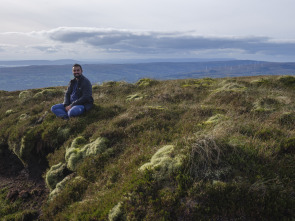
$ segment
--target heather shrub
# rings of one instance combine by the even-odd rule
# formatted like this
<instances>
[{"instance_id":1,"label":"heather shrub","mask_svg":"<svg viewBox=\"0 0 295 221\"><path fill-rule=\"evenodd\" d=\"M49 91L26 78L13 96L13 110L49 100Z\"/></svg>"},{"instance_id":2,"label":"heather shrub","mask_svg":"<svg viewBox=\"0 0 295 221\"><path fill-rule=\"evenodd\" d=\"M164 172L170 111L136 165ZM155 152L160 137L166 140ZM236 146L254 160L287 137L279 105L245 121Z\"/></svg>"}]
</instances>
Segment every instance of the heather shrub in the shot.
<instances>
[{"instance_id":1,"label":"heather shrub","mask_svg":"<svg viewBox=\"0 0 295 221\"><path fill-rule=\"evenodd\" d=\"M287 112L283 113L279 118L278 121L280 125L291 129L295 128L295 113L291 112Z\"/></svg>"},{"instance_id":2,"label":"heather shrub","mask_svg":"<svg viewBox=\"0 0 295 221\"><path fill-rule=\"evenodd\" d=\"M41 91L36 93L33 97L33 98L38 99L52 99L53 97L62 96L64 93L64 91L57 89L45 89Z\"/></svg>"},{"instance_id":3,"label":"heather shrub","mask_svg":"<svg viewBox=\"0 0 295 221\"><path fill-rule=\"evenodd\" d=\"M295 77L291 76L283 76L278 79L280 83L281 83L285 86L293 88L295 87Z\"/></svg>"},{"instance_id":4,"label":"heather shrub","mask_svg":"<svg viewBox=\"0 0 295 221\"><path fill-rule=\"evenodd\" d=\"M264 98L259 98L255 103L254 101L254 106L253 111L258 112L271 112L276 110L280 107L281 103L275 98L269 97L262 97Z\"/></svg>"}]
</instances>

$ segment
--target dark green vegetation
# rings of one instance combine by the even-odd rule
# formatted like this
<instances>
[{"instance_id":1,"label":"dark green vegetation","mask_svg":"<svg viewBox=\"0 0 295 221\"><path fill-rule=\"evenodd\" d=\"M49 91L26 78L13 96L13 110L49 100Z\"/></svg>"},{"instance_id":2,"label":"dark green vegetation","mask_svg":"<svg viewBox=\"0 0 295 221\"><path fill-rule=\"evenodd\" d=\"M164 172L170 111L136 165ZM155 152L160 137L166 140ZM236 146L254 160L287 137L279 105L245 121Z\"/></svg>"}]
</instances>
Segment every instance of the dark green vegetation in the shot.
<instances>
[{"instance_id":1,"label":"dark green vegetation","mask_svg":"<svg viewBox=\"0 0 295 221\"><path fill-rule=\"evenodd\" d=\"M295 78L291 76L265 76L216 79L211 78L161 81L143 79L134 84L122 82L109 82L93 86L95 105L93 109L83 116L66 121L56 118L49 110L53 104L62 102L64 88L52 88L13 92L0 91L0 140L1 172L5 173L4 167L12 172L13 167L5 167L7 153L11 150L28 170L31 176L42 176L50 193L45 201L41 201L39 209L30 210L30 197L16 199L12 205L6 197L9 185L0 191L0 216L7 220L18 220L24 217L35 217L39 214L39 220L281 220L295 220L295 124L294 100Z\"/></svg>"}]
</instances>

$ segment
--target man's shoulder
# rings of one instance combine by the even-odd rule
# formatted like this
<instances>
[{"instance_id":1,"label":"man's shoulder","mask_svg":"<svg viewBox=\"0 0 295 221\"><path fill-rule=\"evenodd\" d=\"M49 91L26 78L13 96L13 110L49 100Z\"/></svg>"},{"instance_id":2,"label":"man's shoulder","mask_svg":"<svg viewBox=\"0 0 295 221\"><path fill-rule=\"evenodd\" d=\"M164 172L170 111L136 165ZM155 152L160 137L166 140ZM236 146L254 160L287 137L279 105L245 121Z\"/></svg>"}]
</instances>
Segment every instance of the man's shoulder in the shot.
<instances>
[{"instance_id":1,"label":"man's shoulder","mask_svg":"<svg viewBox=\"0 0 295 221\"><path fill-rule=\"evenodd\" d=\"M69 81L68 87L69 86L75 83L76 82L75 79L76 78L72 79Z\"/></svg>"},{"instance_id":2,"label":"man's shoulder","mask_svg":"<svg viewBox=\"0 0 295 221\"><path fill-rule=\"evenodd\" d=\"M83 75L81 77L81 81L84 82L90 83L90 80L86 77Z\"/></svg>"}]
</instances>

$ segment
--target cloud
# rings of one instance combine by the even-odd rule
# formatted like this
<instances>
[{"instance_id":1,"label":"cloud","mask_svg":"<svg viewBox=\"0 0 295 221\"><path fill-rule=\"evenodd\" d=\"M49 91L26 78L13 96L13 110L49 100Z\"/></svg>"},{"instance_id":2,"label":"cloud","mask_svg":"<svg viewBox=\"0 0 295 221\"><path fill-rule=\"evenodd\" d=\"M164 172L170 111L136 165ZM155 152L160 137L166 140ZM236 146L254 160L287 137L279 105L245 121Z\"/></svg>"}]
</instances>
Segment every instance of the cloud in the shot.
<instances>
[{"instance_id":1,"label":"cloud","mask_svg":"<svg viewBox=\"0 0 295 221\"><path fill-rule=\"evenodd\" d=\"M185 52L189 53L195 51L218 50L238 50L248 54L252 54L259 53L276 55L295 55L295 42L278 40L265 37L258 37L254 36L250 37L221 36L205 36L197 35L192 32L187 32L183 33L177 32L163 32L141 31L118 29L83 28L78 28L62 27L42 33L52 40L64 43L74 43L78 42L93 46L94 47L111 51L131 52L140 54L151 53L174 53Z\"/></svg>"},{"instance_id":2,"label":"cloud","mask_svg":"<svg viewBox=\"0 0 295 221\"><path fill-rule=\"evenodd\" d=\"M5 51L4 47L0 45L0 52L4 52Z\"/></svg>"},{"instance_id":3,"label":"cloud","mask_svg":"<svg viewBox=\"0 0 295 221\"><path fill-rule=\"evenodd\" d=\"M167 57L206 57L210 58L214 57L225 58L276 60L280 59L280 61L286 60L293 61L295 57L295 39L276 39L267 37L255 36L234 36L200 35L193 31L179 32L181 31L172 31L168 32L122 29L79 27L62 27L45 31L0 33L0 58L15 57L21 58L29 55L35 58L71 58L80 59L81 57L94 58L118 58L123 57L144 58Z\"/></svg>"},{"instance_id":4,"label":"cloud","mask_svg":"<svg viewBox=\"0 0 295 221\"><path fill-rule=\"evenodd\" d=\"M49 46L33 46L30 48L36 49L42 52L49 53L56 53L60 50L55 47Z\"/></svg>"}]
</instances>

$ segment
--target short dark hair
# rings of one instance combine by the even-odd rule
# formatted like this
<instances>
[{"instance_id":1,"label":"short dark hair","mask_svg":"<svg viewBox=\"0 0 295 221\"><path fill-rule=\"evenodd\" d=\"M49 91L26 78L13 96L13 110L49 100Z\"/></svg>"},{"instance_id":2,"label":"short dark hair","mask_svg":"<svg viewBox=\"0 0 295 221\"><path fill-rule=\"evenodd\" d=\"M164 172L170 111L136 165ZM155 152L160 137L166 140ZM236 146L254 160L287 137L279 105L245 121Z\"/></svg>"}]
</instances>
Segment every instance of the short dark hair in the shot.
<instances>
[{"instance_id":1,"label":"short dark hair","mask_svg":"<svg viewBox=\"0 0 295 221\"><path fill-rule=\"evenodd\" d=\"M82 66L81 65L76 63L76 64L73 65L73 67L80 67L81 71L83 71Z\"/></svg>"}]
</instances>

